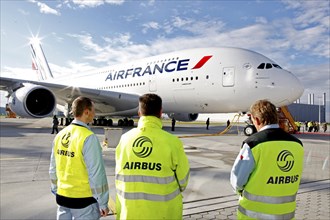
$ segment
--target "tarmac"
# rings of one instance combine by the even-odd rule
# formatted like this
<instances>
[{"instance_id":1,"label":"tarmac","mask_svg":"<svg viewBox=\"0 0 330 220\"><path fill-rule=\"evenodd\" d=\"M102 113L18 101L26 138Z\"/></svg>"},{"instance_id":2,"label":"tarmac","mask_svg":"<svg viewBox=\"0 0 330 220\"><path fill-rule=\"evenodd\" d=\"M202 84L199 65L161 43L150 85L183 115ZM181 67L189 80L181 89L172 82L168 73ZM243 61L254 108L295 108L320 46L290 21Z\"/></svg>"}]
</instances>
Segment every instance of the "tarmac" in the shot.
<instances>
[{"instance_id":1,"label":"tarmac","mask_svg":"<svg viewBox=\"0 0 330 220\"><path fill-rule=\"evenodd\" d=\"M0 118L0 219L56 219L56 205L55 198L50 191L50 182L48 172L52 142L55 135L50 134L52 118L38 119L18 119ZM210 130L206 130L204 123L178 123L174 132L170 131L170 123L164 123L164 129L178 136L186 136L182 140L190 163L191 169L189 184L183 195L183 219L236 219L236 211L239 197L233 192L229 182L230 170L239 151L242 141L247 137L242 134L242 126L234 126L225 134L216 136L211 135L225 129L222 125L210 125ZM294 135L302 141L305 149L304 168L301 184L297 196L296 219L330 219L330 167L329 163L330 147L330 132L309 133L305 132ZM111 200L115 200L115 188L114 181L115 163L114 158L115 148L105 147L103 153L110 192ZM92 130L96 133L102 143L105 136L105 128L92 126ZM115 215L111 212L105 219L115 219ZM122 132L126 132L129 128L122 128Z\"/></svg>"}]
</instances>

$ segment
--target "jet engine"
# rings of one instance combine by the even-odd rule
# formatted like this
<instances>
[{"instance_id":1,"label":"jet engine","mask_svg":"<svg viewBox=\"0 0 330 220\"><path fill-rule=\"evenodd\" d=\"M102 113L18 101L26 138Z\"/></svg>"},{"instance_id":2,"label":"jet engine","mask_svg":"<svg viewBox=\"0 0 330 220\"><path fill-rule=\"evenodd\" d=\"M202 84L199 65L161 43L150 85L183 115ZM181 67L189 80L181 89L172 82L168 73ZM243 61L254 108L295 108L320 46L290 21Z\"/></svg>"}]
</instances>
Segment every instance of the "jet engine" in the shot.
<instances>
[{"instance_id":1,"label":"jet engine","mask_svg":"<svg viewBox=\"0 0 330 220\"><path fill-rule=\"evenodd\" d=\"M9 99L9 108L19 116L29 118L41 118L46 117L51 115L55 109L56 105L56 99L53 93L47 88L43 86L26 83L23 85L25 86L18 89L12 93Z\"/></svg>"},{"instance_id":2,"label":"jet engine","mask_svg":"<svg viewBox=\"0 0 330 220\"><path fill-rule=\"evenodd\" d=\"M174 118L175 120L182 121L187 121L187 122L191 121L195 121L198 117L198 113L172 113L168 115L172 120Z\"/></svg>"}]
</instances>

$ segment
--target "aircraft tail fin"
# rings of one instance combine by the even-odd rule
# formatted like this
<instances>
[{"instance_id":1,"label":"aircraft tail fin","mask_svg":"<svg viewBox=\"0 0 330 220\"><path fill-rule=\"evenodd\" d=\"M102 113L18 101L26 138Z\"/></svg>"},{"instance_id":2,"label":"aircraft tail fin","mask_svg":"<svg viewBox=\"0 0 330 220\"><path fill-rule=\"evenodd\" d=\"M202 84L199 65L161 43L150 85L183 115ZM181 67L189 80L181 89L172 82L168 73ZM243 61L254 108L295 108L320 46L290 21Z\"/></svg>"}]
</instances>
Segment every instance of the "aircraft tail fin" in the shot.
<instances>
[{"instance_id":1,"label":"aircraft tail fin","mask_svg":"<svg viewBox=\"0 0 330 220\"><path fill-rule=\"evenodd\" d=\"M38 76L39 81L47 80L53 78L54 78L52 73L49 67L48 63L41 46L40 42L31 42L30 45L32 61L32 69L35 70Z\"/></svg>"}]
</instances>

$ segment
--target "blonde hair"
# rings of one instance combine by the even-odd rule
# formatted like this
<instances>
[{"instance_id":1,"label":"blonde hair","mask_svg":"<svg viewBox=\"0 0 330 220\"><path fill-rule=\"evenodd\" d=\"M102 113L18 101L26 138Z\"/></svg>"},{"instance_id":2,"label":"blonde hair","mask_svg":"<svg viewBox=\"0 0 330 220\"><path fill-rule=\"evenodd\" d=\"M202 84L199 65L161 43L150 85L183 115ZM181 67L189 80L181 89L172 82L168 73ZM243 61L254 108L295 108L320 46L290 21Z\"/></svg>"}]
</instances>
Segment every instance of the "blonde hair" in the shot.
<instances>
[{"instance_id":1,"label":"blonde hair","mask_svg":"<svg viewBox=\"0 0 330 220\"><path fill-rule=\"evenodd\" d=\"M278 116L277 111L275 105L270 102L267 100L258 100L250 107L250 111L251 115L255 118L259 118L261 124L262 123L264 125L273 124L277 124L278 122Z\"/></svg>"}]
</instances>

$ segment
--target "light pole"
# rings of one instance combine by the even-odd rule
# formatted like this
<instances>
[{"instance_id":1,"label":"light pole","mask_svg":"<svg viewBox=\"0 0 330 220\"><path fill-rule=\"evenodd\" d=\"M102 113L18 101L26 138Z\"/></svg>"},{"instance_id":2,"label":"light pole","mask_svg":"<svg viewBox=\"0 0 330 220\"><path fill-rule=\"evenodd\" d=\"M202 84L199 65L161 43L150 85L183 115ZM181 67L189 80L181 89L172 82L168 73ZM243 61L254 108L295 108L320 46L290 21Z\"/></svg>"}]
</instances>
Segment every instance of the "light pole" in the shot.
<instances>
[{"instance_id":1,"label":"light pole","mask_svg":"<svg viewBox=\"0 0 330 220\"><path fill-rule=\"evenodd\" d=\"M319 96L318 95L319 103L319 127L321 124L321 98L323 97Z\"/></svg>"}]
</instances>

